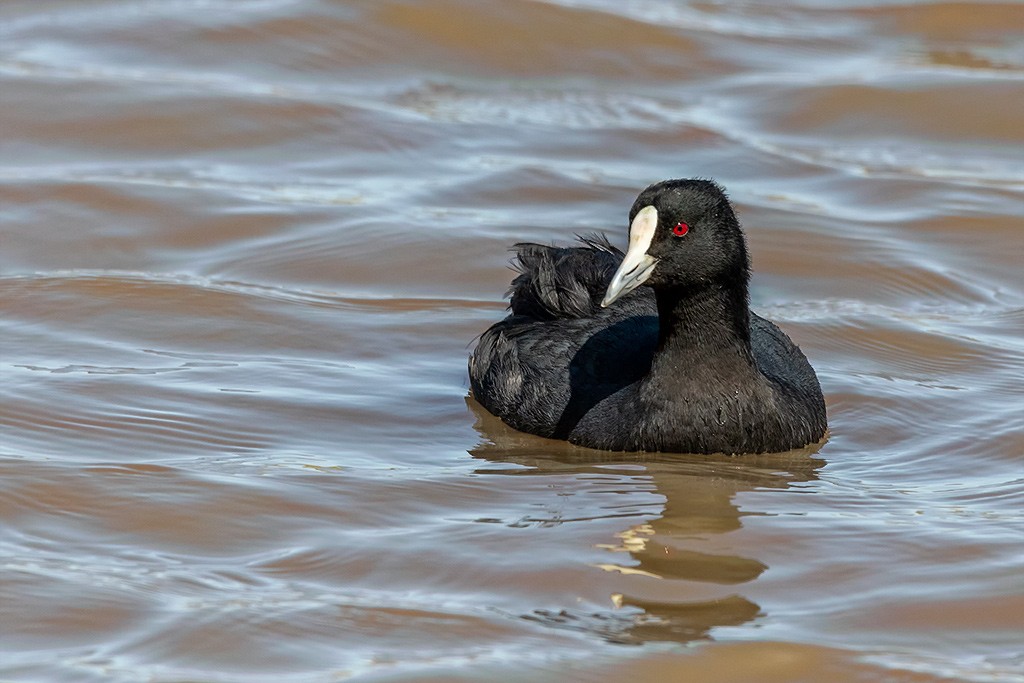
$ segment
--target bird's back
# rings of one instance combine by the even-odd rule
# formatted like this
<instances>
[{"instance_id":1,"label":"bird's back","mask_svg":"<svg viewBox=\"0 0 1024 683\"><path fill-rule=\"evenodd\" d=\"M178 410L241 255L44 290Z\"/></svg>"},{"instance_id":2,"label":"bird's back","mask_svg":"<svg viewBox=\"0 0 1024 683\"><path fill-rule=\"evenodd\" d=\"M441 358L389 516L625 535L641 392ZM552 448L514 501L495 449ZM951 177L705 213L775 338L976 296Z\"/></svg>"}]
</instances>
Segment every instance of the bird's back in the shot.
<instances>
[{"instance_id":1,"label":"bird's back","mask_svg":"<svg viewBox=\"0 0 1024 683\"><path fill-rule=\"evenodd\" d=\"M565 439L579 418L600 400L643 377L649 368L657 338L656 304L650 291L636 292L608 310L599 306L612 275L624 256L602 237L587 237L577 247L556 247L533 244L517 244L514 266L518 272L509 291L511 314L484 332L470 358L469 371L474 397L488 410L519 430L546 436Z\"/></svg>"}]
</instances>

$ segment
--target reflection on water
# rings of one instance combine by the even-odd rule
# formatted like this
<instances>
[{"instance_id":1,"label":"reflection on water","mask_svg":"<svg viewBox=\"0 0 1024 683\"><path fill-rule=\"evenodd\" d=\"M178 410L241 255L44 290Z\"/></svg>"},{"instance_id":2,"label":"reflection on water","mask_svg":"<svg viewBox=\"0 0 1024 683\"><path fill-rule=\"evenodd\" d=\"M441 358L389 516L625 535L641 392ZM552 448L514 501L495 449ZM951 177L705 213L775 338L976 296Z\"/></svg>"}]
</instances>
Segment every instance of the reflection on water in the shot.
<instances>
[{"instance_id":1,"label":"reflection on water","mask_svg":"<svg viewBox=\"0 0 1024 683\"><path fill-rule=\"evenodd\" d=\"M741 511L735 499L743 491L784 489L796 482L812 481L825 462L815 456L818 446L785 453L744 457L606 453L516 433L467 396L466 403L472 411L484 442L470 453L498 465L511 464L514 468L487 467L483 474L556 478L608 474L622 468L630 471L630 479L621 482L609 477L607 491L616 494L616 486L624 486L623 494L639 486L664 499L659 512L647 512L643 521L631 524L615 534L616 542L597 546L616 555L594 566L620 576L620 589L608 597L615 609L597 613L537 610L523 617L552 627L591 632L615 643L642 643L650 641L689 641L708 638L711 630L719 626L737 626L755 619L762 613L759 606L742 595L742 585L757 579L768 567L757 559L732 552L728 534L742 527L742 518L756 512ZM574 521L554 518L545 521L550 524Z\"/></svg>"}]
</instances>

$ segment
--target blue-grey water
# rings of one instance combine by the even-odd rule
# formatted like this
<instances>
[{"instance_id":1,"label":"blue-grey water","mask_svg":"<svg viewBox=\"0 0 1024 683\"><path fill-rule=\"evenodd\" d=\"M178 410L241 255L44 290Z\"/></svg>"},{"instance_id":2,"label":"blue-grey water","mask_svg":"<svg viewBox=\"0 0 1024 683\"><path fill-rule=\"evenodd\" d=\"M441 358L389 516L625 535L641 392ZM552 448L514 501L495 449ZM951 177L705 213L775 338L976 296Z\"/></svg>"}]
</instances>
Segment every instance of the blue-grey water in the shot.
<instances>
[{"instance_id":1,"label":"blue-grey water","mask_svg":"<svg viewBox=\"0 0 1024 683\"><path fill-rule=\"evenodd\" d=\"M12 681L839 681L1024 681L1024 13L1016 3L859 0L752 2L640 0L4 0L0 11L0 679ZM817 370L828 400L831 436L818 450L743 458L610 454L513 433L469 400L464 362L475 336L503 315L510 244L525 240L563 243L596 229L625 244L627 207L648 182L687 176L715 177L729 189L747 233L754 261L753 306L797 339Z\"/></svg>"}]
</instances>

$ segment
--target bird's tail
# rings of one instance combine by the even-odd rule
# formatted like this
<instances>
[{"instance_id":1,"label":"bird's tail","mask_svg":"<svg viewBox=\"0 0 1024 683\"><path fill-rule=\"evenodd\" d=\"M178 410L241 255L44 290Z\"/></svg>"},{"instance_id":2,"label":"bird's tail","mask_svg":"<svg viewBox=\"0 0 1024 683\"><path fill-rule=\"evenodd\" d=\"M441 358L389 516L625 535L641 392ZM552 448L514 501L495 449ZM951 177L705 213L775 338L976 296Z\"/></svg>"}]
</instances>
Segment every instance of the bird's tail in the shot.
<instances>
[{"instance_id":1,"label":"bird's tail","mask_svg":"<svg viewBox=\"0 0 1024 683\"><path fill-rule=\"evenodd\" d=\"M511 313L543 320L566 318L580 318L592 315L599 307L609 282L624 254L609 243L606 236L596 234L578 237L583 246L558 247L529 243L515 244L516 256L512 265L519 274L513 279L509 293Z\"/></svg>"}]
</instances>

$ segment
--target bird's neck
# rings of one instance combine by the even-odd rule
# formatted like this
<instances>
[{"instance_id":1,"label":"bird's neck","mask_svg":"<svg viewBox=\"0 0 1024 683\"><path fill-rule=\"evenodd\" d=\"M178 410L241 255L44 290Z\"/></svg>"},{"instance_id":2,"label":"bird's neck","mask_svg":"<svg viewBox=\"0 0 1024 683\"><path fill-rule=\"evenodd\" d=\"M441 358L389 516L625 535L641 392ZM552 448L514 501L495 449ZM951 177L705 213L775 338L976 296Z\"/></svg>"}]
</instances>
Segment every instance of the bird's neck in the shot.
<instances>
[{"instance_id":1,"label":"bird's neck","mask_svg":"<svg viewBox=\"0 0 1024 683\"><path fill-rule=\"evenodd\" d=\"M720 366L755 367L751 351L747 287L745 282L727 284L710 283L703 286L671 289L658 288L655 293L659 312L659 342L655 362L662 360L691 367L698 366L712 359Z\"/></svg>"}]
</instances>

